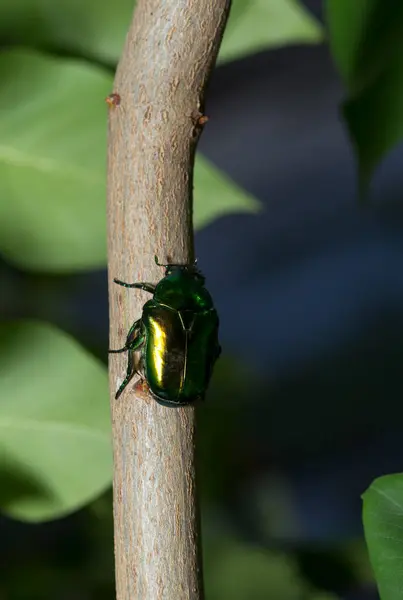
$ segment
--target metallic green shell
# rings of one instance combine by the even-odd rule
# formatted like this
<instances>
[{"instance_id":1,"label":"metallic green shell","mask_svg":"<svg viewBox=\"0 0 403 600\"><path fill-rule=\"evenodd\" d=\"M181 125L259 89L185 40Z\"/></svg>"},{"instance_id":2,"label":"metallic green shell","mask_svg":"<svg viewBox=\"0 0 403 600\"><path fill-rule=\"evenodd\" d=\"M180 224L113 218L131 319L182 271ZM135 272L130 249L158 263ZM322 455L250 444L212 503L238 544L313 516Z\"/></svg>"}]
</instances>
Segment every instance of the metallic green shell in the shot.
<instances>
[{"instance_id":1,"label":"metallic green shell","mask_svg":"<svg viewBox=\"0 0 403 600\"><path fill-rule=\"evenodd\" d=\"M197 311L185 309L178 310L151 300L144 305L142 321L146 333L143 354L143 364L144 374L151 391L157 400L165 404L181 405L188 404L204 397L211 375L212 369L220 351L218 340L218 316L214 308L202 309Z\"/></svg>"}]
</instances>

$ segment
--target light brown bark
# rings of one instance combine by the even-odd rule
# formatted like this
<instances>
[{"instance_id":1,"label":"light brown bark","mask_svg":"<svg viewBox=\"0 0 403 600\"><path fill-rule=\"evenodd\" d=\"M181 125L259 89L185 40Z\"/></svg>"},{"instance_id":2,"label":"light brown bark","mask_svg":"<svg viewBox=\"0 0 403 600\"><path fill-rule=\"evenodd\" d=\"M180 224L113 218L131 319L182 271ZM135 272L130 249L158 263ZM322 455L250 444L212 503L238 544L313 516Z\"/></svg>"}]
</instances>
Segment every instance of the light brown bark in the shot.
<instances>
[{"instance_id":1,"label":"light brown bark","mask_svg":"<svg viewBox=\"0 0 403 600\"><path fill-rule=\"evenodd\" d=\"M126 281L159 281L164 271L154 264L154 254L163 262L189 263L194 259L192 220L192 176L195 148L201 129L196 120L202 114L205 87L216 58L229 10L230 0L138 0L130 30L116 76L114 90L120 97L120 105L111 105L109 115L108 170L108 231L110 326L110 345L114 348L123 346L128 329L140 316L142 307L149 295L142 291L125 289L113 284L113 277ZM195 409L191 407L177 409L162 407L151 398L146 387L132 381L116 402L114 395L125 374L127 356L110 354L110 383L114 457L114 508L117 600L202 600L203 592L195 467Z\"/></svg>"}]
</instances>

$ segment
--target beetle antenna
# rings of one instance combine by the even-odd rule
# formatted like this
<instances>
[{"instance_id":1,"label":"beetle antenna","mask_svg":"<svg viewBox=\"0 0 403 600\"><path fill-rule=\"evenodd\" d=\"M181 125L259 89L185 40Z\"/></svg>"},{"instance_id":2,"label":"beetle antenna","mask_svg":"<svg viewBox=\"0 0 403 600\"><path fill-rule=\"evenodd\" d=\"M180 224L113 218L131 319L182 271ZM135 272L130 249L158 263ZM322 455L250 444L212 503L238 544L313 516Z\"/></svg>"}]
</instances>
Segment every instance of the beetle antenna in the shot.
<instances>
[{"instance_id":1,"label":"beetle antenna","mask_svg":"<svg viewBox=\"0 0 403 600\"><path fill-rule=\"evenodd\" d=\"M159 263L158 258L156 255L154 257L156 265L159 266L167 268L165 267L170 266L168 265Z\"/></svg>"},{"instance_id":2,"label":"beetle antenna","mask_svg":"<svg viewBox=\"0 0 403 600\"><path fill-rule=\"evenodd\" d=\"M158 258L155 254L154 258L156 265L166 268L171 267L177 266L178 267L187 266L181 264L171 263L165 264L159 263ZM196 267L197 265L198 259L196 258L193 263L193 266Z\"/></svg>"}]
</instances>

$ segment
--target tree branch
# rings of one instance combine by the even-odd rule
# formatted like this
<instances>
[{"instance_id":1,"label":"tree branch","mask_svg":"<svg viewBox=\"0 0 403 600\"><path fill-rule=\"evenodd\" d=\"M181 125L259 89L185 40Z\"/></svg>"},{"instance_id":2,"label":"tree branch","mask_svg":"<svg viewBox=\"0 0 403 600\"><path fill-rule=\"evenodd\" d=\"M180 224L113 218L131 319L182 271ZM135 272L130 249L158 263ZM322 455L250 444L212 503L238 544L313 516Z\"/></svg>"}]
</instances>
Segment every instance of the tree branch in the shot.
<instances>
[{"instance_id":1,"label":"tree branch","mask_svg":"<svg viewBox=\"0 0 403 600\"><path fill-rule=\"evenodd\" d=\"M202 125L196 121L203 112L203 97L208 78L215 62L229 10L231 0L138 0L130 30L116 76L114 92L119 95L110 100L108 159L108 225L110 332L111 347L121 347L130 326L141 314L142 306L149 297L145 292L120 288L112 283L114 277L127 281L158 281L164 273L154 262L154 254L163 262L189 263L194 259L192 219L192 177L195 149ZM127 357L114 354L110 360L110 384L114 455L114 510L117 600L201 600L203 596L194 455L195 421L194 407L166 408L155 403L145 385L131 383L116 402L114 395L125 374Z\"/></svg>"}]
</instances>

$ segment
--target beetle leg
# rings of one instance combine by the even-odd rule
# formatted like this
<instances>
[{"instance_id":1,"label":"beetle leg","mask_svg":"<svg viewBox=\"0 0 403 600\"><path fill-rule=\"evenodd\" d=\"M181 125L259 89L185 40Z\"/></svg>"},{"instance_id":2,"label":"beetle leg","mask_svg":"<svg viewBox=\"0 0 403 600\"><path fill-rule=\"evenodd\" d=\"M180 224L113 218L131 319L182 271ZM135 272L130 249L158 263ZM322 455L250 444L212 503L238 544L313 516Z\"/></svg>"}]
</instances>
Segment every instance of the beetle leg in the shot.
<instances>
[{"instance_id":1,"label":"beetle leg","mask_svg":"<svg viewBox=\"0 0 403 600\"><path fill-rule=\"evenodd\" d=\"M109 348L108 352L111 353L122 353L127 351L130 349L130 345L137 337L140 331L141 327L141 319L138 319L131 327L127 335L125 344L122 348L114 350Z\"/></svg>"},{"instance_id":2,"label":"beetle leg","mask_svg":"<svg viewBox=\"0 0 403 600\"><path fill-rule=\"evenodd\" d=\"M139 359L136 355L138 353L134 352L139 349L144 342L144 337L140 334L140 330L138 330L138 334L131 342L126 349L129 351L128 358L127 370L126 375L115 396L117 400L134 375L138 373L138 369Z\"/></svg>"},{"instance_id":3,"label":"beetle leg","mask_svg":"<svg viewBox=\"0 0 403 600\"><path fill-rule=\"evenodd\" d=\"M117 284L127 288L135 288L154 294L156 286L152 284L143 282L129 284L117 279L114 279L114 282Z\"/></svg>"},{"instance_id":4,"label":"beetle leg","mask_svg":"<svg viewBox=\"0 0 403 600\"><path fill-rule=\"evenodd\" d=\"M109 348L108 353L122 353L127 351L128 349L125 345L123 348L117 349L110 349Z\"/></svg>"},{"instance_id":5,"label":"beetle leg","mask_svg":"<svg viewBox=\"0 0 403 600\"><path fill-rule=\"evenodd\" d=\"M127 385L137 372L135 367L134 360L132 353L129 353L128 358L128 362L126 375L122 383L116 393L115 398L117 400Z\"/></svg>"}]
</instances>

